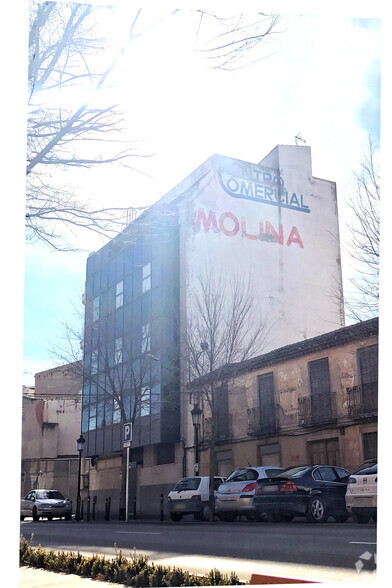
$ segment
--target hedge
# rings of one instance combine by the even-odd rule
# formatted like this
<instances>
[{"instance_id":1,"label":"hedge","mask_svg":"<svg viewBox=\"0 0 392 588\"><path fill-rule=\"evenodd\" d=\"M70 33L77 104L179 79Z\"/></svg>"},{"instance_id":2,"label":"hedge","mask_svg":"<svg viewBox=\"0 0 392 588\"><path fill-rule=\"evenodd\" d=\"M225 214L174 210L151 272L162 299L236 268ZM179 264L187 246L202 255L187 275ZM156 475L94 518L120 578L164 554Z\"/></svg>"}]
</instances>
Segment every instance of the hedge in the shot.
<instances>
[{"instance_id":1,"label":"hedge","mask_svg":"<svg viewBox=\"0 0 392 588\"><path fill-rule=\"evenodd\" d=\"M32 548L33 534L29 543L21 534L20 543L20 565L34 567L56 572L60 572L78 575L96 580L118 583L128 586L142 587L147 586L163 587L170 586L206 586L239 585L243 584L234 572L229 575L223 574L216 569L211 570L207 576L196 575L175 567L167 567L150 563L147 556L137 554L135 548L128 559L123 556L122 550L116 551L116 556L110 560L103 556L94 555L90 557L82 556L79 552L47 551L40 545L36 548Z\"/></svg>"}]
</instances>

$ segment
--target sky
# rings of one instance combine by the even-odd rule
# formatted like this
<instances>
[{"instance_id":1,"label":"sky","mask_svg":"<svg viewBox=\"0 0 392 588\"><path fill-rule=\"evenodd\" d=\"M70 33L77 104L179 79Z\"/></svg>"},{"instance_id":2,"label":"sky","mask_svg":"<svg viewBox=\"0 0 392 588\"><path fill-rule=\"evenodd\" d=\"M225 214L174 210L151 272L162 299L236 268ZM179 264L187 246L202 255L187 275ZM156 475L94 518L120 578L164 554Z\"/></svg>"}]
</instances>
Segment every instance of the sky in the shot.
<instances>
[{"instance_id":1,"label":"sky","mask_svg":"<svg viewBox=\"0 0 392 588\"><path fill-rule=\"evenodd\" d=\"M279 32L254 56L263 58L246 67L232 72L212 70L207 59L195 50L195 18L175 15L165 19L129 47L98 100L119 102L125 111L127 136L136 141L143 153L154 154L150 158L135 161L138 172L116 166L103 166L85 171L67 171L59 175L60 180L76 188L91 201L119 206L148 205L157 200L214 153L257 163L278 144L294 144L298 132L312 150L313 175L337 182L342 242L347 238L344 220L344 198L348 192L353 170L357 170L369 133L377 145L380 139L380 19L332 13L320 15L299 12L283 14L278 27ZM24 298L24 343L23 384L32 385L35 373L49 368L57 361L50 350L60 344L64 334L63 321L74 322L74 305L79 303L83 290L86 258L89 252L100 248L105 242L82 232L72 239L83 250L77 253L58 253L41 244L26 245L25 253ZM117 20L105 21L105 32L119 42L127 32L131 16L124 12ZM165 2L160 10L150 8L140 21L140 26L157 21L168 12ZM349 276L348 259L343 252L344 275ZM81 96L75 95L70 100L79 101Z\"/></svg>"}]
</instances>

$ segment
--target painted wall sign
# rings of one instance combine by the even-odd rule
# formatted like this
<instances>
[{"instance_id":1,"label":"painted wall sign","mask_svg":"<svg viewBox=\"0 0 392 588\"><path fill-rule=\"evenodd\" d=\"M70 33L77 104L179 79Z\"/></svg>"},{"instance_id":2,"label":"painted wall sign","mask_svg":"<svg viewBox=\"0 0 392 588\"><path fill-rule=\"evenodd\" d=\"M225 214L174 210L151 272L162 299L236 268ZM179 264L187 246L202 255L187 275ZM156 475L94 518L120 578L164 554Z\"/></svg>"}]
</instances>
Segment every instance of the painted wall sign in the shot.
<instances>
[{"instance_id":1,"label":"painted wall sign","mask_svg":"<svg viewBox=\"0 0 392 588\"><path fill-rule=\"evenodd\" d=\"M259 166L243 166L237 165L229 168L221 167L218 171L219 182L223 190L229 195L234 198L241 198L280 207L307 213L310 212L309 206L304 202L304 198L302 194L290 193L285 187L283 178L276 171L271 168L266 168Z\"/></svg>"},{"instance_id":2,"label":"painted wall sign","mask_svg":"<svg viewBox=\"0 0 392 588\"><path fill-rule=\"evenodd\" d=\"M243 238L252 240L256 240L290 246L292 244L297 244L300 248L304 248L304 246L298 230L296 226L292 227L285 242L285 231L282 223L276 229L270 221L259 220L256 225L253 220L253 231L248 233L247 220L243 217L240 219L231 212L224 212L217 218L215 211L211 210L206 211L202 206L197 210L196 217L195 229L198 233L203 226L205 232L209 232L210 229L215 232L220 232L225 235L232 237L238 234ZM257 226L257 231L254 230Z\"/></svg>"}]
</instances>

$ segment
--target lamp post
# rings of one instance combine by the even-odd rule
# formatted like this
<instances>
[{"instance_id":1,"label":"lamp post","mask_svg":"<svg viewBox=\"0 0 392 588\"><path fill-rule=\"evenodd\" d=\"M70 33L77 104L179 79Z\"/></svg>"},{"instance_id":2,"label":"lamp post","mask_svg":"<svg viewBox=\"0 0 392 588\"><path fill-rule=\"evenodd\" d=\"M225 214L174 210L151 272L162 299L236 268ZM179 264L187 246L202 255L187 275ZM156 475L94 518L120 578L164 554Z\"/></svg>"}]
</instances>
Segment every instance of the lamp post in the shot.
<instances>
[{"instance_id":1,"label":"lamp post","mask_svg":"<svg viewBox=\"0 0 392 588\"><path fill-rule=\"evenodd\" d=\"M192 422L194 427L195 435L195 460L194 469L196 476L199 472L199 433L200 423L202 411L199 406L199 404L195 404L191 412L192 418Z\"/></svg>"},{"instance_id":2,"label":"lamp post","mask_svg":"<svg viewBox=\"0 0 392 588\"><path fill-rule=\"evenodd\" d=\"M79 453L78 472L78 477L77 496L76 519L78 522L80 519L80 507L81 499L80 490L81 468L81 454L82 454L85 441L84 436L83 438L82 433L77 440L77 449Z\"/></svg>"}]
</instances>

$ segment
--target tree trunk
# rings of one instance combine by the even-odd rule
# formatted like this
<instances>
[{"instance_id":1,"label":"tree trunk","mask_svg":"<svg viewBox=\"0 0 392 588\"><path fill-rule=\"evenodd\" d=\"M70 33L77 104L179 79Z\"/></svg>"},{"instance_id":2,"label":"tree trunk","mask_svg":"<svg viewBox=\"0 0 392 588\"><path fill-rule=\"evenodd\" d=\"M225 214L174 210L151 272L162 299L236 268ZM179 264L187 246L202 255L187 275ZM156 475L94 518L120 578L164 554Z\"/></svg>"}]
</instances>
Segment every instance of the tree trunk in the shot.
<instances>
[{"instance_id":1,"label":"tree trunk","mask_svg":"<svg viewBox=\"0 0 392 588\"><path fill-rule=\"evenodd\" d=\"M216 467L215 444L217 427L216 420L216 412L215 399L213 393L211 396L212 400L211 405L211 442L210 446L209 467L209 495L210 515L209 519L212 523L214 520L215 508L214 485L214 477L216 474Z\"/></svg>"}]
</instances>

